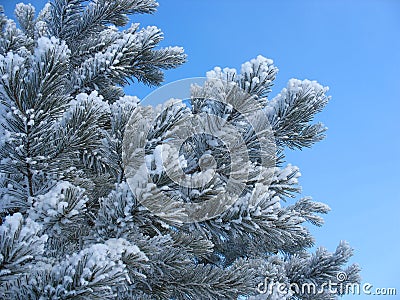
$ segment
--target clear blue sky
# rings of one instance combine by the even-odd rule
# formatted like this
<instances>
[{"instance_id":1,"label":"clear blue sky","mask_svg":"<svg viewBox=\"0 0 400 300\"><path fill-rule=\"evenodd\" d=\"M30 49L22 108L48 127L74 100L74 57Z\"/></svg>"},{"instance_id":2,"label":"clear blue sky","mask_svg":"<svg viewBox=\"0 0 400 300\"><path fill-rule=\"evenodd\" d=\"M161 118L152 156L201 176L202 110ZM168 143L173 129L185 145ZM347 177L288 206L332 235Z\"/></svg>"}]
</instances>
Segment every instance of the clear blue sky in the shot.
<instances>
[{"instance_id":1,"label":"clear blue sky","mask_svg":"<svg viewBox=\"0 0 400 300\"><path fill-rule=\"evenodd\" d=\"M325 202L331 206L332 212L325 217L326 223L322 228L313 229L318 245L325 246L332 252L341 239L347 240L355 249L354 262L358 262L362 267L363 282L368 282L379 288L396 287L398 296L369 296L368 299L400 299L400 157L400 1L394 0L307 0L303 1L287 0L274 1L256 0L245 1L225 0L213 1L209 0L195 1L161 0L159 10L155 15L134 17L133 21L148 25L156 25L165 32L165 41L161 44L184 46L189 60L183 67L166 72L166 82L191 77L202 76L215 66L240 68L241 63L261 54L274 60L280 71L272 95L277 94L291 77L315 80L330 87L331 102L317 118L329 127L327 139L311 149L288 153L288 162L299 166L303 175L300 182L303 187L303 195L311 195L315 200ZM152 90L136 84L126 90L131 94L143 98ZM0 0L5 7L7 15L12 16L12 8L18 1ZM39 8L46 1L36 0L30 2ZM363 299L367 296L346 296L345 299Z\"/></svg>"}]
</instances>

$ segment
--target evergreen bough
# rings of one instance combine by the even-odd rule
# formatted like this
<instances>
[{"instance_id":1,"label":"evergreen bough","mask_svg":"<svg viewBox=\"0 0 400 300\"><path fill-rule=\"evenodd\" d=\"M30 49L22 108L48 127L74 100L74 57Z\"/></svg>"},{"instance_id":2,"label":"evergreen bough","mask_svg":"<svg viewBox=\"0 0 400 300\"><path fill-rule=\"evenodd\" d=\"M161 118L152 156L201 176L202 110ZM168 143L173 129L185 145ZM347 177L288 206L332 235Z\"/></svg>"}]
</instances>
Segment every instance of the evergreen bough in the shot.
<instances>
[{"instance_id":1,"label":"evergreen bough","mask_svg":"<svg viewBox=\"0 0 400 300\"><path fill-rule=\"evenodd\" d=\"M293 198L301 191L298 185L299 169L290 165L284 166L284 148L307 148L323 138L324 125L312 123L313 118L327 103L326 89L315 82L292 80L280 94L269 101L267 97L278 70L271 61L260 56L242 65L240 75L236 70L215 68L207 78L223 80L223 87L207 84L193 88L190 105L161 112L154 111L154 126L147 136L147 154L150 159L171 128L178 126L181 118L207 111L238 125L249 149L251 163L258 168L261 153L252 128L243 123L240 114L229 106L206 100L222 97L245 107L248 95L256 100L268 118L276 143L277 161L268 184L250 179L236 203L217 217L199 222L183 223L161 218L144 207L128 186L123 159L123 140L126 124L141 105L138 98L125 95L123 86L135 80L150 85L159 85L163 80L163 70L174 68L185 62L185 55L180 47L158 48L163 33L156 27L140 28L139 24L132 24L123 31L117 28L128 25L130 15L155 12L158 5L154 0L52 0L37 15L32 5L18 4L14 12L19 26L0 11L0 92L1 110L0 169L0 298L9 299L237 299L241 297L252 299L336 299L339 293L333 294L326 290L316 296L291 289L285 296L272 289L263 295L257 288L265 282L292 284L339 282L337 274L344 271L347 283L359 282L358 265L345 266L353 252L346 242L341 242L333 254L320 247L313 255L306 251L315 243L305 224L323 225L323 220L318 214L328 212L329 207L306 197L286 206L281 205L286 198ZM204 135L192 139L185 145L183 155L187 163L185 172L192 175L199 171L199 158L206 151L215 155L217 164L217 178L212 185L201 191L184 191L165 175L164 171L152 173L154 182L160 187L186 195L186 201L203 201L225 186L230 156L222 145L210 143L212 137ZM244 93L229 93L229 86L239 87Z\"/></svg>"}]
</instances>

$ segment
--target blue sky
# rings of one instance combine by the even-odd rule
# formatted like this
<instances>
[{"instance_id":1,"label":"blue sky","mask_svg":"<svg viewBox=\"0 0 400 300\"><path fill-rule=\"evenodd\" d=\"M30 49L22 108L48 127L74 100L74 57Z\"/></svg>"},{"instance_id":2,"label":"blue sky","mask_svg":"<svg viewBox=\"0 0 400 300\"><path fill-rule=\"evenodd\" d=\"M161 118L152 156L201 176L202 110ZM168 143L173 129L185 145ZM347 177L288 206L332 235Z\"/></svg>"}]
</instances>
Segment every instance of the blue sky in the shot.
<instances>
[{"instance_id":1,"label":"blue sky","mask_svg":"<svg viewBox=\"0 0 400 300\"><path fill-rule=\"evenodd\" d=\"M240 68L242 63L260 54L272 59L280 70L271 97L279 92L290 78L308 79L315 80L330 87L331 102L317 118L329 127L327 139L310 149L288 153L287 161L299 167L303 175L300 182L303 187L303 195L311 195L316 200L328 203L333 210L325 217L326 223L322 228L312 229L318 245L325 246L332 252L341 239L347 240L356 250L352 261L361 264L363 280L378 288L396 287L398 296L369 296L368 299L400 299L400 261L399 257L400 199L400 121L400 1L394 0L306 0L302 1L288 0L275 1L255 0L245 1L225 0L213 1L209 0L195 1L161 0L158 12L151 16L135 16L132 21L160 27L166 36L162 46L175 45L184 46L189 60L184 66L166 73L166 83L185 78L202 76L215 66ZM127 89L128 93L144 98L152 89L136 84ZM13 7L18 1L0 0L6 9L6 13L11 17ZM38 9L46 1L31 1ZM346 296L345 299L364 299L364 296Z\"/></svg>"}]
</instances>

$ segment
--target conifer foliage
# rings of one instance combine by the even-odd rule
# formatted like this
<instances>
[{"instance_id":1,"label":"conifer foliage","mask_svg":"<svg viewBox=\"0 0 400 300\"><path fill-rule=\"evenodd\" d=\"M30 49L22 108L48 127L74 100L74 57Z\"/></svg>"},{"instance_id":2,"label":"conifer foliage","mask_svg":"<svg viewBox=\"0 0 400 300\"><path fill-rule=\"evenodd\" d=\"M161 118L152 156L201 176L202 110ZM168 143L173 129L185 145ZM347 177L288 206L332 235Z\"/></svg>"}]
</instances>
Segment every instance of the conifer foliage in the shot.
<instances>
[{"instance_id":1,"label":"conifer foliage","mask_svg":"<svg viewBox=\"0 0 400 300\"><path fill-rule=\"evenodd\" d=\"M175 68L185 62L186 56L180 47L158 47L164 35L154 26L142 28L137 23L129 24L132 15L154 13L159 4L153 0L52 0L39 12L30 4L17 4L15 11L16 23L0 11L0 135L0 299L239 299L335 299L340 294L324 290L316 296L294 288L280 294L275 288L264 291L259 287L267 282L299 285L313 283L320 286L327 282L358 282L358 265L346 266L353 250L343 241L332 254L320 247L313 255L306 250L315 243L305 224L323 225L323 220L318 214L329 212L329 207L308 197L283 206L285 199L297 197L299 168L284 164L284 148L301 149L323 139L324 125L312 123L314 115L328 103L327 90L316 82L293 80L271 101L268 96L278 70L272 61L261 56L243 64L240 73L233 69L216 68L208 73L206 85L193 87L190 105L166 106L162 111L143 107L137 97L125 95L123 87L133 81L158 86L163 80L163 70ZM226 122L234 125L248 151L247 169L251 171L236 201L215 217L193 222L181 222L178 211L164 207L169 216L163 217L144 206L142 198L156 199L159 194L150 189L141 194L128 182L129 172L124 161L124 135L133 116L150 124L145 136L140 131L136 134L145 144L146 161L149 165L151 184L166 192L172 198L195 203L206 201L225 189L235 170L229 151L222 141L206 134L199 134L186 141L179 154L184 164L184 173L193 177L202 172L199 160L205 154L213 156L215 173L211 181L201 188L181 187L169 177L168 166L157 166L157 154L186 119L206 113L213 113L222 123L209 123L223 131ZM272 148L277 159L275 165L263 165L261 158L272 154L264 151L255 129L264 127L260 119L269 124L275 143ZM252 112L250 101L266 116L265 120L257 118L259 112ZM255 123L247 123L240 111L246 111ZM225 99L219 102L210 99Z\"/></svg>"}]
</instances>

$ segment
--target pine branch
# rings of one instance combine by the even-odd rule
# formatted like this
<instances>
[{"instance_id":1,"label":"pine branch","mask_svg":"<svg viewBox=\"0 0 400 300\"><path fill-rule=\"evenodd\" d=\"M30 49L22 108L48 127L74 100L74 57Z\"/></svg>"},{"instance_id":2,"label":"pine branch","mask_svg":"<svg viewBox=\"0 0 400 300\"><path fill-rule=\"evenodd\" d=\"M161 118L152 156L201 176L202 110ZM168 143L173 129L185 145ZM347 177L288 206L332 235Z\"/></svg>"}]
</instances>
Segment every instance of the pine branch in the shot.
<instances>
[{"instance_id":1,"label":"pine branch","mask_svg":"<svg viewBox=\"0 0 400 300\"><path fill-rule=\"evenodd\" d=\"M185 272L181 274L179 278L172 279L173 290L172 297L175 297L179 299L191 299L200 295L207 299L237 299L238 296L252 292L254 290L254 286L250 283L255 279L255 273L253 269L249 268L247 261L243 260L238 260L228 269L221 269L210 266L197 265L191 272Z\"/></svg>"},{"instance_id":2,"label":"pine branch","mask_svg":"<svg viewBox=\"0 0 400 300\"><path fill-rule=\"evenodd\" d=\"M88 201L88 197L84 195L85 191L66 182L59 182L56 187L46 194L36 197L33 201L32 207L28 212L29 217L36 222L42 225L42 231L50 237L52 238L68 240L72 234L86 225L87 226L86 204Z\"/></svg>"},{"instance_id":3,"label":"pine branch","mask_svg":"<svg viewBox=\"0 0 400 300\"><path fill-rule=\"evenodd\" d=\"M158 5L154 0L55 0L41 11L36 19L34 6L19 4L15 11L19 26L6 18L0 6L0 109L2 126L0 144L0 213L3 223L0 227L0 298L21 299L237 299L242 296L251 299L337 299L327 291L313 298L309 293L290 290L287 296L280 295L276 289L261 295L255 287L266 279L285 284L321 283L337 278L337 272L344 272L348 283L359 282L357 265L346 266L353 251L343 242L333 254L321 248L311 255L305 251L315 242L304 223L321 226L324 220L318 215L328 212L329 207L306 197L284 207L280 203L299 194L299 169L290 165L283 167L283 149L308 147L322 139L325 128L320 123L312 124L314 117L328 103L327 90L315 82L291 80L286 88L271 101L267 99L278 71L271 60L260 56L242 65L241 70L216 68L208 73L205 86L193 86L189 103L167 103L161 110L141 106L138 98L125 96L123 86L134 80L156 86L163 81L163 71L181 65L187 58L180 47L158 48L164 34L156 27L139 28L138 23L121 32L117 27L128 25L130 14L153 13ZM221 201L209 208L209 215L223 206L225 210L214 218L189 224L183 222L196 214L180 204L200 204L216 197ZM237 192L237 202L227 206L227 196L231 190ZM189 177L194 187L182 184ZM170 141L181 142L178 147Z\"/></svg>"},{"instance_id":4,"label":"pine branch","mask_svg":"<svg viewBox=\"0 0 400 300\"><path fill-rule=\"evenodd\" d=\"M34 37L36 23L35 18L35 9L31 4L27 4L19 3L16 7L14 13L22 30L26 36L30 37L32 40Z\"/></svg>"},{"instance_id":5,"label":"pine branch","mask_svg":"<svg viewBox=\"0 0 400 300\"><path fill-rule=\"evenodd\" d=\"M286 265L287 275L292 283L296 283L296 286L301 287L310 283L319 288L323 287L328 288L326 285L329 281L337 285L337 294L327 290L325 293L321 294L320 299L337 299L337 296L345 291L340 292L340 284L344 287L348 284L360 283L360 278L358 274L360 270L358 266L354 264L344 269L344 265L348 263L349 259L352 255L353 251L346 242L341 242L334 253L330 253L325 249L321 247L313 254L304 253L299 255L295 255L289 258ZM299 299L313 299L315 293L301 290L296 292L295 296ZM346 277L342 280L339 280L338 274L341 274Z\"/></svg>"},{"instance_id":6,"label":"pine branch","mask_svg":"<svg viewBox=\"0 0 400 300\"><path fill-rule=\"evenodd\" d=\"M25 220L19 212L11 216L7 216L0 228L0 281L3 283L8 280L12 280L30 272L34 265L44 254L44 246L47 240L47 235L39 235L40 225L29 219ZM4 293L4 283L0 287L0 295Z\"/></svg>"},{"instance_id":7,"label":"pine branch","mask_svg":"<svg viewBox=\"0 0 400 300\"><path fill-rule=\"evenodd\" d=\"M120 0L116 1L98 0L90 3L84 11L81 18L74 29L72 38L79 38L92 36L104 30L109 23L119 27L125 26L129 19L126 15L138 13L154 13L158 4L153 0Z\"/></svg>"},{"instance_id":8,"label":"pine branch","mask_svg":"<svg viewBox=\"0 0 400 300\"><path fill-rule=\"evenodd\" d=\"M84 0L55 0L51 3L51 7L49 15L50 19L48 20L50 24L49 28L52 35L68 42L68 41L74 33L76 29L77 23L79 23L81 19L81 14L83 10L83 6Z\"/></svg>"},{"instance_id":9,"label":"pine branch","mask_svg":"<svg viewBox=\"0 0 400 300\"><path fill-rule=\"evenodd\" d=\"M292 149L296 148L300 149L304 147L308 147L324 138L323 133L327 130L321 123L313 124L309 124L313 119L315 114L321 111L327 105L329 98L325 94L328 90L314 81L306 80L302 81L291 79L288 84L287 87L270 102L268 103L267 110L269 121L275 133L275 137L279 145L286 146Z\"/></svg>"},{"instance_id":10,"label":"pine branch","mask_svg":"<svg viewBox=\"0 0 400 300\"><path fill-rule=\"evenodd\" d=\"M41 282L42 286L42 297L53 298L65 298L78 297L82 299L115 299L113 288L126 282L126 271L123 265L119 263L123 249L116 250L113 245L96 244L92 246L74 254L58 264L54 265L47 278L40 277L47 280L45 282Z\"/></svg>"},{"instance_id":11,"label":"pine branch","mask_svg":"<svg viewBox=\"0 0 400 300\"><path fill-rule=\"evenodd\" d=\"M0 6L0 32L3 32L5 28L5 26L7 22L7 18L4 13L4 8L1 4Z\"/></svg>"},{"instance_id":12,"label":"pine branch","mask_svg":"<svg viewBox=\"0 0 400 300\"><path fill-rule=\"evenodd\" d=\"M74 76L72 84L72 88L78 89L84 91L95 89L104 90L110 82L115 85L124 85L128 83L128 79L136 78L144 83L153 85L158 84L163 80L161 69L167 69L176 67L185 61L185 56L182 48L172 47L159 50L152 50L162 39L162 35L160 30L154 27L150 27L137 31L137 25L130 29L104 51L98 53L84 61Z\"/></svg>"},{"instance_id":13,"label":"pine branch","mask_svg":"<svg viewBox=\"0 0 400 300\"><path fill-rule=\"evenodd\" d=\"M0 55L5 56L9 51L13 51L22 55L27 55L28 50L32 50L34 45L34 41L26 36L20 29L18 29L14 21L7 19L4 15L1 19L1 25L2 29L0 33Z\"/></svg>"}]
</instances>

